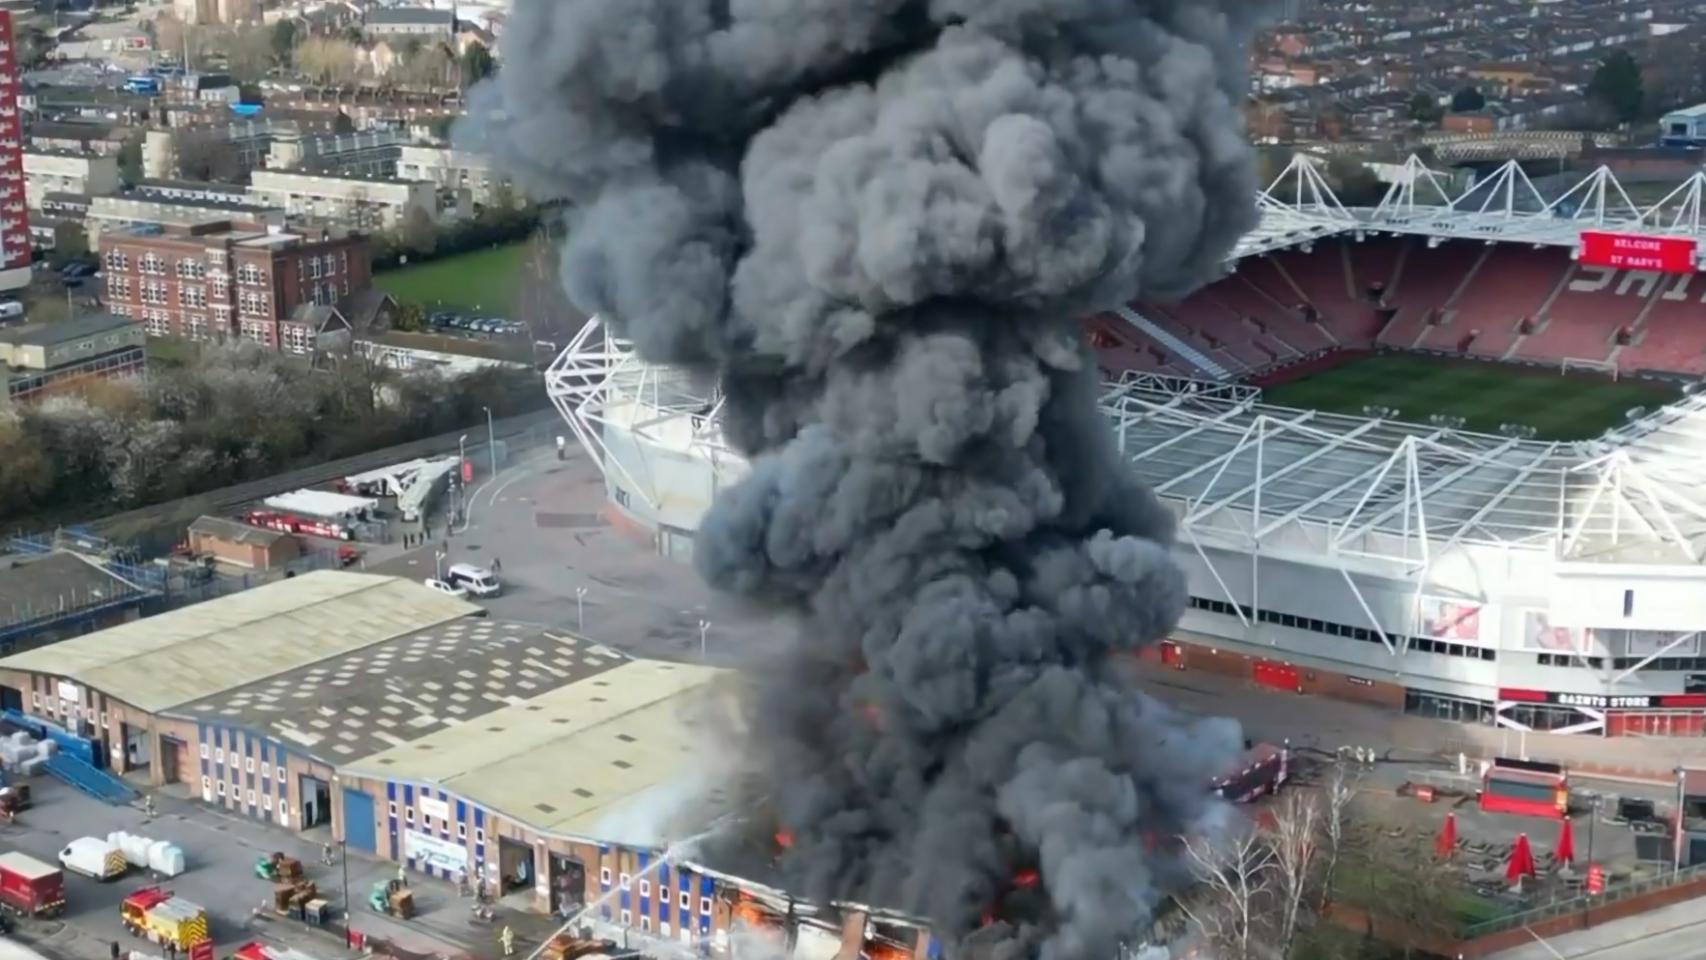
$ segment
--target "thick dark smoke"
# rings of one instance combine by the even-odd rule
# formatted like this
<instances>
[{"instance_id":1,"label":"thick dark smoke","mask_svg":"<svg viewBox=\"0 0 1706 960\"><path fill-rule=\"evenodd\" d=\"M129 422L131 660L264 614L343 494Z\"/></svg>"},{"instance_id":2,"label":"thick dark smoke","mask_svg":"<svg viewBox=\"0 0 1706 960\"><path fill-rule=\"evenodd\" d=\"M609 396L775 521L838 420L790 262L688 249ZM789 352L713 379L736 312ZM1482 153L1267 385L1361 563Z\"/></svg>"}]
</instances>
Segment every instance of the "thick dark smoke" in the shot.
<instances>
[{"instance_id":1,"label":"thick dark smoke","mask_svg":"<svg viewBox=\"0 0 1706 960\"><path fill-rule=\"evenodd\" d=\"M1239 118L1246 40L1258 8L1238 0L515 0L497 81L480 90L464 139L499 154L532 196L568 202L564 275L572 300L619 326L646 358L721 379L727 439L752 458L752 472L705 517L695 552L708 581L800 619L799 642L787 657L752 673L746 749L760 772L753 800L768 820L732 858L769 862L775 825L793 836L778 868L797 893L921 911L953 945L1062 960L1104 960L1143 931L1170 875L1154 839L1200 828L1217 813L1203 793L1238 748L1233 725L1189 720L1129 690L1113 662L1172 627L1186 596L1169 554L1171 519L1121 462L1096 407L1096 376L1073 320L1136 296L1177 296L1206 280L1253 217L1254 163Z\"/></svg>"}]
</instances>

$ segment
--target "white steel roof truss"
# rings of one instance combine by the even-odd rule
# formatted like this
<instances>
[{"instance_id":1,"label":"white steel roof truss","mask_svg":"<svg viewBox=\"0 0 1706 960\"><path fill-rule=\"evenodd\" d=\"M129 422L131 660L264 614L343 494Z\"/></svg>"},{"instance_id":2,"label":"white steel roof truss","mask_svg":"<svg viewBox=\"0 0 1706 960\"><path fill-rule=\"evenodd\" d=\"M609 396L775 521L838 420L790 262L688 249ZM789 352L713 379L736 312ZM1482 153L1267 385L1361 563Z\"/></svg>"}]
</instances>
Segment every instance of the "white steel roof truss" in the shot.
<instances>
[{"instance_id":1,"label":"white steel roof truss","mask_svg":"<svg viewBox=\"0 0 1706 960\"><path fill-rule=\"evenodd\" d=\"M1335 436L1312 452L1295 460L1266 476L1258 475L1254 480L1243 487L1205 507L1201 506L1201 498L1186 512L1185 523L1200 523L1215 513L1235 504L1263 487L1311 464L1323 457L1336 453L1342 448L1377 426L1380 422L1371 420L1346 433ZM1253 510L1253 516L1260 517L1261 513L1259 506Z\"/></svg>"}]
</instances>

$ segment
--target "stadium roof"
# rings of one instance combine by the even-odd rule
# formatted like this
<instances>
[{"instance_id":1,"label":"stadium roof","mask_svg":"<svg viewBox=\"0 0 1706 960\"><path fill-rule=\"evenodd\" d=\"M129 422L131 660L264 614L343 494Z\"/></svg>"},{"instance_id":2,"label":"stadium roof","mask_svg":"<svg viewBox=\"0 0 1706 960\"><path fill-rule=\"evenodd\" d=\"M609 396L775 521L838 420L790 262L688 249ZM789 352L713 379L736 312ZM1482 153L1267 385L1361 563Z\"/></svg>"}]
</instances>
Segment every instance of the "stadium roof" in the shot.
<instances>
[{"instance_id":1,"label":"stadium roof","mask_svg":"<svg viewBox=\"0 0 1706 960\"><path fill-rule=\"evenodd\" d=\"M481 612L480 608L402 579L341 571L318 571L107 629L0 660L0 668L42 673L75 680L144 711L158 712L400 635Z\"/></svg>"},{"instance_id":2,"label":"stadium roof","mask_svg":"<svg viewBox=\"0 0 1706 960\"><path fill-rule=\"evenodd\" d=\"M1264 405L1257 387L1129 373L1104 396L1104 409L1142 477L1176 504L1184 537L1230 537L1245 547L1297 523L1312 526L1312 543L1325 531L1333 554L1425 566L1430 552L1465 543L1553 550L1561 559L1699 564L1706 555L1706 399L1692 395L1592 441L1542 442L1427 425ZM1513 160L1454 197L1444 176L1409 157L1378 207L1345 209L1319 171L1322 161L1300 153L1257 199L1261 222L1236 245L1230 261L1345 233L1374 232L1576 247L1585 228L1706 239L1701 210L1706 171L1698 172L1649 207L1638 207L1605 166L1548 199ZM548 390L566 421L603 470L618 472L625 488L651 501L651 485L604 448L603 425L649 436L658 446L722 462L736 459L723 445L717 421L721 399L672 372L643 364L594 318L547 372Z\"/></svg>"},{"instance_id":3,"label":"stadium roof","mask_svg":"<svg viewBox=\"0 0 1706 960\"><path fill-rule=\"evenodd\" d=\"M1459 544L1558 548L1569 559L1698 563L1706 546L1706 397L1692 395L1594 441L1543 442L1370 417L1346 416L1263 404L1259 389L1132 373L1104 396L1104 410L1114 422L1119 443L1145 482L1181 508L1183 535L1230 537L1247 547L1295 524L1311 524L1328 532L1328 549L1337 555L1425 563L1428 553Z\"/></svg>"}]
</instances>

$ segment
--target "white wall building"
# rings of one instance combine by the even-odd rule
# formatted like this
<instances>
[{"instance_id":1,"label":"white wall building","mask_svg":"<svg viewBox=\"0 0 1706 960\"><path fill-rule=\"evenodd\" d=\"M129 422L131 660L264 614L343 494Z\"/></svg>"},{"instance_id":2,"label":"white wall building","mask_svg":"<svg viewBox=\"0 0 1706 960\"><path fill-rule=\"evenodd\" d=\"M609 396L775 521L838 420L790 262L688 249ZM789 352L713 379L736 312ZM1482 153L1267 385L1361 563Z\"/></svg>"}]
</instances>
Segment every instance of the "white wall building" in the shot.
<instances>
[{"instance_id":1,"label":"white wall building","mask_svg":"<svg viewBox=\"0 0 1706 960\"><path fill-rule=\"evenodd\" d=\"M26 202L31 209L40 209L43 196L55 192L83 194L97 196L114 193L121 187L116 156L105 156L64 152L26 151L23 155Z\"/></svg>"},{"instance_id":2,"label":"white wall building","mask_svg":"<svg viewBox=\"0 0 1706 960\"><path fill-rule=\"evenodd\" d=\"M495 170L489 157L441 146L404 146L396 165L398 179L429 181L442 190L466 191L474 204L489 205L500 188L513 188L509 179Z\"/></svg>"},{"instance_id":3,"label":"white wall building","mask_svg":"<svg viewBox=\"0 0 1706 960\"><path fill-rule=\"evenodd\" d=\"M420 209L436 220L438 207L436 190L430 182L324 175L257 169L252 175L249 194L259 204L284 208L290 216L307 216L341 221L363 230L400 228L411 209Z\"/></svg>"}]
</instances>

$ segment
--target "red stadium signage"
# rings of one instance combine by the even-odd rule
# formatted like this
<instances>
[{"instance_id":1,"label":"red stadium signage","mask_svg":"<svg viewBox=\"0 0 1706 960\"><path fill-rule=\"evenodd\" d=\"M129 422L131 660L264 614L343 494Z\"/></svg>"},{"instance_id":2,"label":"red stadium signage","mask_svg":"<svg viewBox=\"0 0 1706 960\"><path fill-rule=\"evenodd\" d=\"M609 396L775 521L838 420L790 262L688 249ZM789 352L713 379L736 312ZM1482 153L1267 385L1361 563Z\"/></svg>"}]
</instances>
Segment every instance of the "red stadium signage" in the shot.
<instances>
[{"instance_id":1,"label":"red stadium signage","mask_svg":"<svg viewBox=\"0 0 1706 960\"><path fill-rule=\"evenodd\" d=\"M1697 242L1694 238L1650 235L1588 230L1580 233L1581 249L1579 260L1581 264L1621 269L1644 270L1674 273L1687 273L1696 271Z\"/></svg>"}]
</instances>

